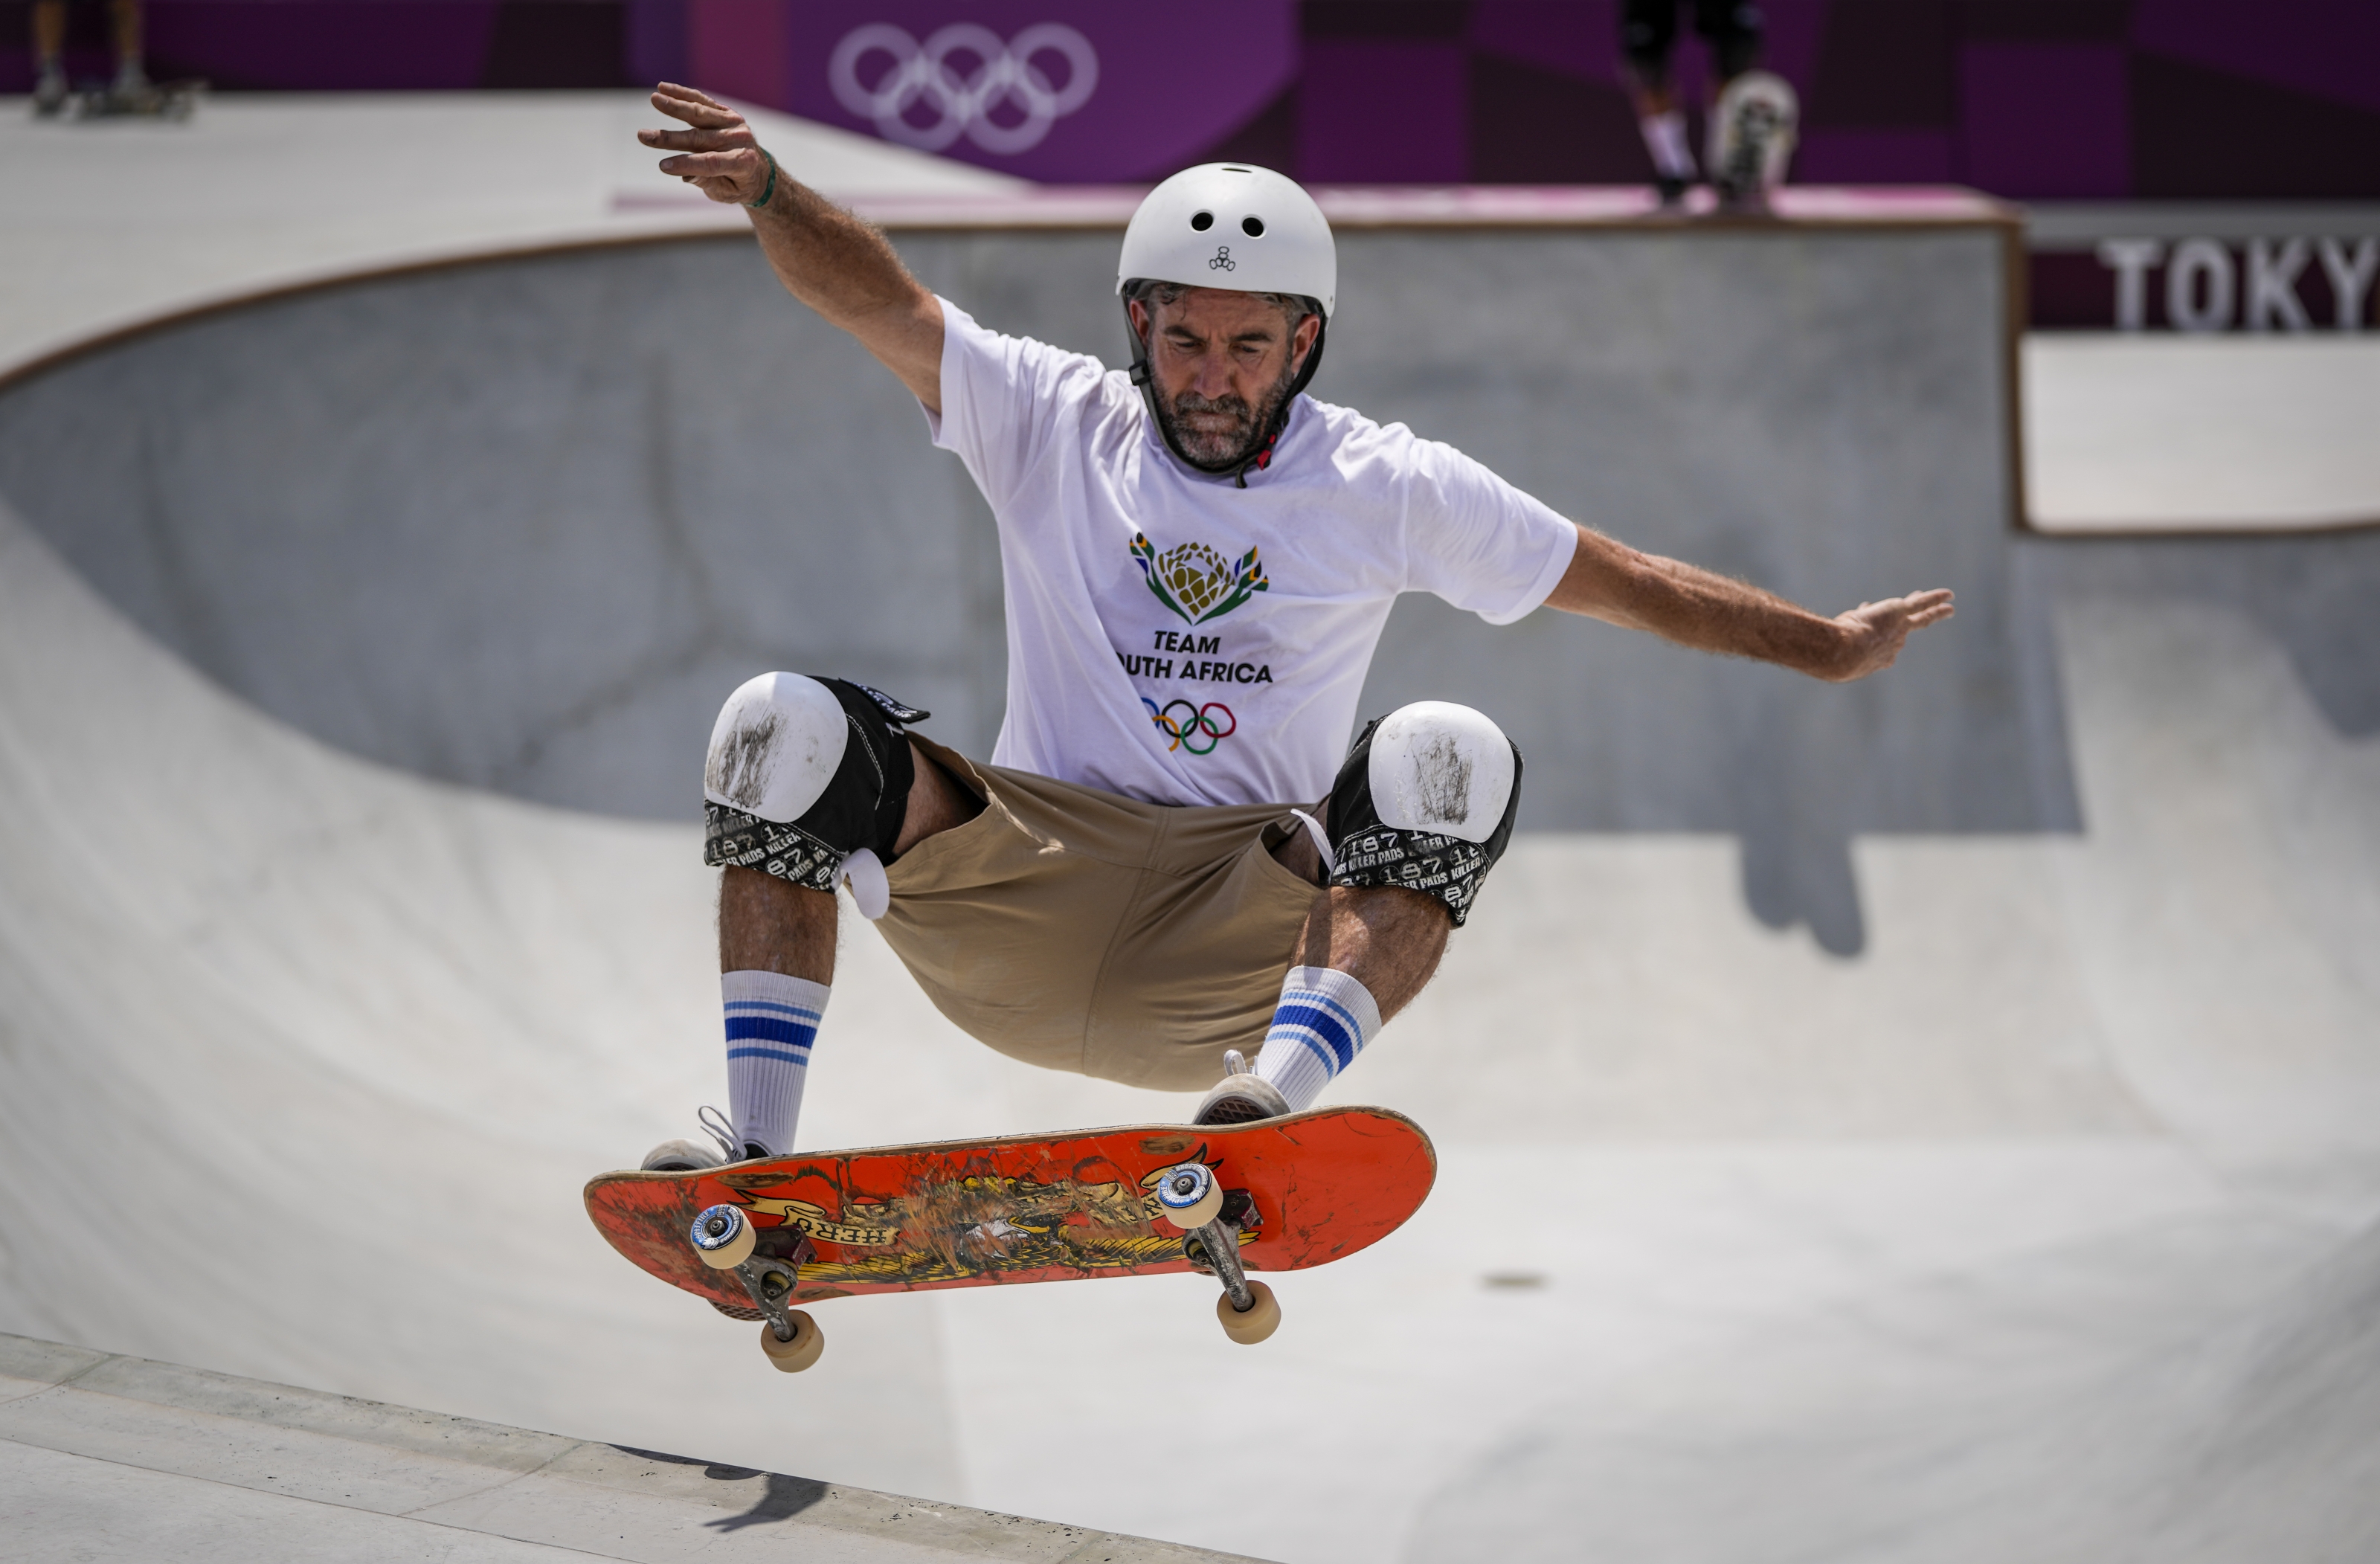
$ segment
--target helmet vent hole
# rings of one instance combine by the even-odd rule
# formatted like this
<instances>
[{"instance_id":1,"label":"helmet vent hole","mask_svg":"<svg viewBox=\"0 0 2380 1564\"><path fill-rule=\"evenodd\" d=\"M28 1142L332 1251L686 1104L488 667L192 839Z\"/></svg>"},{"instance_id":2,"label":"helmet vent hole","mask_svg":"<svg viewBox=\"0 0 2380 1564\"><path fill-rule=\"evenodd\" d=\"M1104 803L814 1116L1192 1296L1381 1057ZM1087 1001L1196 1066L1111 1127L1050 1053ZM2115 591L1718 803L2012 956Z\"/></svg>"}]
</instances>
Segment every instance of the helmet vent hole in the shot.
<instances>
[{"instance_id":1,"label":"helmet vent hole","mask_svg":"<svg viewBox=\"0 0 2380 1564\"><path fill-rule=\"evenodd\" d=\"M1204 232L1210 228L1215 221L1212 212L1202 211L1190 217L1190 225L1194 231Z\"/></svg>"},{"instance_id":2,"label":"helmet vent hole","mask_svg":"<svg viewBox=\"0 0 2380 1564\"><path fill-rule=\"evenodd\" d=\"M1250 237L1261 236L1265 231L1265 225L1260 218L1250 215L1244 218L1241 224L1243 231Z\"/></svg>"}]
</instances>

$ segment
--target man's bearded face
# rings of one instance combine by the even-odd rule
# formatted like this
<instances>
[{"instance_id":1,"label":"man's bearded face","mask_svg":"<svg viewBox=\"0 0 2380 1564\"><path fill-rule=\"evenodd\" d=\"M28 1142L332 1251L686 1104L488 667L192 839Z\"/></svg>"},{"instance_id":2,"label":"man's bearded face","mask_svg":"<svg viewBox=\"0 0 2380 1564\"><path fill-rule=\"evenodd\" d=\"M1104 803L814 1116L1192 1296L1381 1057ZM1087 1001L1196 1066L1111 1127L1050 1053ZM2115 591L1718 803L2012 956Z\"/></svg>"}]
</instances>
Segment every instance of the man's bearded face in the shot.
<instances>
[{"instance_id":1,"label":"man's bearded face","mask_svg":"<svg viewBox=\"0 0 2380 1564\"><path fill-rule=\"evenodd\" d=\"M1135 321L1148 345L1152 398L1159 419L1173 444L1194 467L1209 471L1232 471L1251 460L1286 400L1319 321L1293 328L1280 305L1257 295L1193 287L1171 302L1135 303Z\"/></svg>"},{"instance_id":2,"label":"man's bearded face","mask_svg":"<svg viewBox=\"0 0 2380 1564\"><path fill-rule=\"evenodd\" d=\"M1195 467L1209 471L1229 471L1241 467L1257 453L1259 441L1288 395L1294 370L1285 365L1278 380L1262 394L1258 407L1232 392L1208 398L1187 389L1170 398L1161 395L1157 399L1158 415L1178 448Z\"/></svg>"}]
</instances>

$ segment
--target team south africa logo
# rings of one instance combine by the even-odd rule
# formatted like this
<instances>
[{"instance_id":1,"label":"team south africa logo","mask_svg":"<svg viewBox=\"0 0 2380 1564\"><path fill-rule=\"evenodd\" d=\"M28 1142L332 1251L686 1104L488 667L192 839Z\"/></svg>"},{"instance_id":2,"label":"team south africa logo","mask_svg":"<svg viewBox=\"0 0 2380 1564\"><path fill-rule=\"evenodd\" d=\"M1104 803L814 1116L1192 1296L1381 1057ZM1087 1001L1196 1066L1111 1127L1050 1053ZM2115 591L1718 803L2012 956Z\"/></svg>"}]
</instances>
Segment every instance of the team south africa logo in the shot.
<instances>
[{"instance_id":1,"label":"team south africa logo","mask_svg":"<svg viewBox=\"0 0 2380 1564\"><path fill-rule=\"evenodd\" d=\"M1145 535L1135 533L1130 549L1142 569L1150 589L1164 605L1188 624L1196 624L1222 616L1249 600L1254 593L1269 589L1269 583L1258 561L1258 550L1253 546L1236 561L1227 561L1219 552L1200 542L1183 543L1160 554Z\"/></svg>"}]
</instances>

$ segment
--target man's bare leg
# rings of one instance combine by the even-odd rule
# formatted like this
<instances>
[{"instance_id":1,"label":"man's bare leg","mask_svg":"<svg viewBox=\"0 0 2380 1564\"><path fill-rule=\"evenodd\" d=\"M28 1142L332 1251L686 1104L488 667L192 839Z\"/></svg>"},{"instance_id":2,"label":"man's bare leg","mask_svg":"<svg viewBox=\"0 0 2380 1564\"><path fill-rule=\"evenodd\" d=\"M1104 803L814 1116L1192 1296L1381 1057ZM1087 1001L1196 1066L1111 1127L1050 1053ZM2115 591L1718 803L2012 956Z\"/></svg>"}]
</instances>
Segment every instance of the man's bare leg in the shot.
<instances>
[{"instance_id":1,"label":"man's bare leg","mask_svg":"<svg viewBox=\"0 0 2380 1564\"><path fill-rule=\"evenodd\" d=\"M1446 904L1427 895L1394 888L1362 889L1324 885L1320 855L1310 834L1301 830L1270 849L1275 859L1293 873L1320 888L1298 940L1295 964L1336 969L1354 976L1371 991L1384 1023L1404 1008L1436 973L1453 924Z\"/></svg>"},{"instance_id":2,"label":"man's bare leg","mask_svg":"<svg viewBox=\"0 0 2380 1564\"><path fill-rule=\"evenodd\" d=\"M1326 812L1346 806L1357 823L1340 866L1356 884L1328 884L1323 866L1341 832L1336 822L1305 820L1310 830L1284 831L1271 852L1286 869L1316 886L1254 1068L1237 1054L1227 1054L1227 1073L1195 1110L1194 1123L1245 1122L1310 1108L1331 1080L1352 1064L1386 1022L1403 1011L1435 975L1453 927L1508 840L1518 801L1520 754L1492 721L1472 709L1442 702L1416 702L1400 708L1366 729L1343 763ZM1402 880L1426 863L1432 875L1428 892L1410 888ZM1451 843L1423 825L1457 827Z\"/></svg>"},{"instance_id":3,"label":"man's bare leg","mask_svg":"<svg viewBox=\"0 0 2380 1564\"><path fill-rule=\"evenodd\" d=\"M1448 905L1434 896L1395 887L1352 887L1325 884L1321 853L1309 832L1297 831L1270 849L1282 867L1318 888L1299 936L1262 1049L1253 1064L1235 1053L1227 1056L1227 1077L1208 1092L1193 1114L1193 1122L1213 1124L1242 1122L1305 1109L1337 1073L1348 1066L1383 1024L1407 1006L1435 975L1454 923Z\"/></svg>"},{"instance_id":4,"label":"man's bare leg","mask_svg":"<svg viewBox=\"0 0 2380 1564\"><path fill-rule=\"evenodd\" d=\"M718 901L718 933L726 1036L730 1111L724 1117L706 1109L704 1122L720 1146L717 1152L693 1140L668 1140L649 1154L642 1166L654 1171L716 1166L722 1153L728 1159L790 1151L812 1046L825 1010L834 971L839 922L836 896L732 865L722 870ZM893 855L972 818L983 805L912 743L913 780Z\"/></svg>"},{"instance_id":5,"label":"man's bare leg","mask_svg":"<svg viewBox=\"0 0 2380 1564\"><path fill-rule=\"evenodd\" d=\"M1252 1065L1234 1053L1226 1061L1235 1064L1193 1112L1196 1123L1240 1122L1305 1109L1337 1073L1350 1065L1379 1027L1407 1006L1434 976L1452 928L1451 913L1438 898L1400 888L1320 887L1306 917L1261 1050ZM1274 854L1294 871L1318 872L1320 856L1308 846L1303 855L1283 844Z\"/></svg>"},{"instance_id":6,"label":"man's bare leg","mask_svg":"<svg viewBox=\"0 0 2380 1564\"><path fill-rule=\"evenodd\" d=\"M759 871L730 866L722 870L718 906L721 972L757 971L776 973L825 986L832 982L837 938L837 897L794 884ZM912 743L914 778L895 850L898 856L921 841L970 820L983 805Z\"/></svg>"},{"instance_id":7,"label":"man's bare leg","mask_svg":"<svg viewBox=\"0 0 2380 1564\"><path fill-rule=\"evenodd\" d=\"M1454 932L1454 916L1437 897L1385 885L1364 891L1351 886L1323 886L1323 855L1307 830L1297 830L1273 846L1273 862L1319 890L1297 941L1298 966L1332 966L1369 988L1383 1023L1407 1006L1438 972L1438 958L1447 955L1447 936Z\"/></svg>"},{"instance_id":8,"label":"man's bare leg","mask_svg":"<svg viewBox=\"0 0 2380 1564\"><path fill-rule=\"evenodd\" d=\"M1445 903L1421 892L1394 888L1326 887L1318 896L1301 937L1297 965L1337 970L1355 978L1372 995L1383 1024L1406 1007L1433 976L1443 955L1453 923Z\"/></svg>"}]
</instances>

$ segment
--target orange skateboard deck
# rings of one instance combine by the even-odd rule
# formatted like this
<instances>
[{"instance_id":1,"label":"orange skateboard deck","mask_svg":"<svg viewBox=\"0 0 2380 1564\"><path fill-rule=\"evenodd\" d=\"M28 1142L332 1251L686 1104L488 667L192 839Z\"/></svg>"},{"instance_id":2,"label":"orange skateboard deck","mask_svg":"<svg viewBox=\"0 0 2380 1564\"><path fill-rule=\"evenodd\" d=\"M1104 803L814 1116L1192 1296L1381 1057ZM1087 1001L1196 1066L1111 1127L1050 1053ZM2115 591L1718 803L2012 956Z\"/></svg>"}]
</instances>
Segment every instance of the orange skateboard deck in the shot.
<instances>
[{"instance_id":1,"label":"orange skateboard deck","mask_svg":"<svg viewBox=\"0 0 2380 1564\"><path fill-rule=\"evenodd\" d=\"M789 1304L877 1292L1208 1271L1226 1286L1218 1309L1236 1340L1254 1340L1234 1298L1242 1271L1281 1272L1326 1264L1374 1244L1415 1213L1435 1181L1435 1150L1416 1123L1389 1109L1343 1107L1228 1127L1131 1126L1050 1136L1025 1135L777 1158L696 1172L615 1172L590 1179L583 1194L590 1217L611 1244L642 1269L738 1317L771 1320L764 1343L780 1367L804 1367L816 1357L815 1325ZM810 1334L808 1361L787 1363L789 1319ZM1247 1283L1274 1320L1279 1313L1262 1283ZM1220 1266L1200 1239L1222 1248L1236 1234Z\"/></svg>"}]
</instances>

